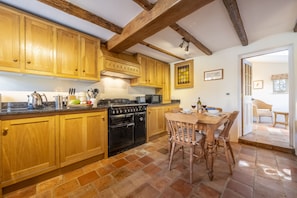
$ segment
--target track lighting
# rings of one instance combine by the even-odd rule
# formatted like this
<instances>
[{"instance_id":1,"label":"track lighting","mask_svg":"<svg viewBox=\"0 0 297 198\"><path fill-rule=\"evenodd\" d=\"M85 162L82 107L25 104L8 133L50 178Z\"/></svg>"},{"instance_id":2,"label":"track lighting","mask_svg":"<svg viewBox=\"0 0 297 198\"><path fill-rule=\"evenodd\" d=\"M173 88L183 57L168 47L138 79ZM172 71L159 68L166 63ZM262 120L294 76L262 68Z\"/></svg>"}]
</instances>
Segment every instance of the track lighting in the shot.
<instances>
[{"instance_id":1,"label":"track lighting","mask_svg":"<svg viewBox=\"0 0 297 198\"><path fill-rule=\"evenodd\" d=\"M182 41L182 43L178 46L181 48L183 48L185 43L187 44L185 48L185 51L188 52L189 50L189 43L191 42L187 41L183 36Z\"/></svg>"}]
</instances>

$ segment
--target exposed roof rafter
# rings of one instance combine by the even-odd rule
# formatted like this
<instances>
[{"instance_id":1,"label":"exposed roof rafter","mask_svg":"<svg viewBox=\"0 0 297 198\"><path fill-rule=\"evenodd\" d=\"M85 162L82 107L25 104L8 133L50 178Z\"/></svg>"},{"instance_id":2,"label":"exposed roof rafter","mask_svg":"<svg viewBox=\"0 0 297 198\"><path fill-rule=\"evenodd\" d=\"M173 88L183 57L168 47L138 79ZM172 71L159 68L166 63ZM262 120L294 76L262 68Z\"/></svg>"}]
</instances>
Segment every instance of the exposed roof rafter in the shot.
<instances>
[{"instance_id":1,"label":"exposed roof rafter","mask_svg":"<svg viewBox=\"0 0 297 198\"><path fill-rule=\"evenodd\" d=\"M177 21L209 3L214 0L159 0L150 11L144 12L141 13L137 16L129 23L125 26L121 35L116 35L111 38L107 43L108 50L115 52L121 52L144 40L146 38L154 34Z\"/></svg>"},{"instance_id":2,"label":"exposed roof rafter","mask_svg":"<svg viewBox=\"0 0 297 198\"><path fill-rule=\"evenodd\" d=\"M225 6L229 14L231 20L239 38L243 46L249 45L248 44L248 40L243 24L238 7L236 0L223 0Z\"/></svg>"},{"instance_id":3,"label":"exposed roof rafter","mask_svg":"<svg viewBox=\"0 0 297 198\"><path fill-rule=\"evenodd\" d=\"M118 34L121 34L123 29L120 27L96 15L79 7L68 2L64 0L37 0L39 1L53 7L69 14L80 18L88 21L95 24L107 29Z\"/></svg>"},{"instance_id":4,"label":"exposed roof rafter","mask_svg":"<svg viewBox=\"0 0 297 198\"><path fill-rule=\"evenodd\" d=\"M171 53L156 46L148 43L144 41L143 41L139 42L139 43L146 46L150 48L158 51L165 54L176 58L181 60L185 60L185 59L175 55Z\"/></svg>"},{"instance_id":5,"label":"exposed roof rafter","mask_svg":"<svg viewBox=\"0 0 297 198\"><path fill-rule=\"evenodd\" d=\"M186 41L188 41L192 43L199 49L203 52L208 55L212 55L212 52L199 41L193 36L177 24L175 23L169 26L171 27L171 28L177 32L182 36L184 37Z\"/></svg>"},{"instance_id":6,"label":"exposed roof rafter","mask_svg":"<svg viewBox=\"0 0 297 198\"><path fill-rule=\"evenodd\" d=\"M140 6L147 11L151 10L154 6L155 5L151 3L147 0L132 0Z\"/></svg>"}]
</instances>

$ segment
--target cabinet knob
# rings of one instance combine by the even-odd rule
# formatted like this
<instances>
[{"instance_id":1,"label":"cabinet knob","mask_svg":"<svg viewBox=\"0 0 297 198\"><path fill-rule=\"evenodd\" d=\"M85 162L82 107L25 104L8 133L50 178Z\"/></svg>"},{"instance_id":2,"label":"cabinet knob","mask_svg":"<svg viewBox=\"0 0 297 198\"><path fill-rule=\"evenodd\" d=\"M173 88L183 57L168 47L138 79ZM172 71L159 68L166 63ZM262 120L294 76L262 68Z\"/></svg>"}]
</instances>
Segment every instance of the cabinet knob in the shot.
<instances>
[{"instance_id":1,"label":"cabinet knob","mask_svg":"<svg viewBox=\"0 0 297 198\"><path fill-rule=\"evenodd\" d=\"M85 72L85 70L82 71Z\"/></svg>"},{"instance_id":2,"label":"cabinet knob","mask_svg":"<svg viewBox=\"0 0 297 198\"><path fill-rule=\"evenodd\" d=\"M75 69L75 71L78 71L78 69Z\"/></svg>"},{"instance_id":3,"label":"cabinet knob","mask_svg":"<svg viewBox=\"0 0 297 198\"><path fill-rule=\"evenodd\" d=\"M8 128L4 128L2 134L4 136L6 136L8 133Z\"/></svg>"},{"instance_id":4,"label":"cabinet knob","mask_svg":"<svg viewBox=\"0 0 297 198\"><path fill-rule=\"evenodd\" d=\"M31 61L27 61L27 64L31 64Z\"/></svg>"},{"instance_id":5,"label":"cabinet knob","mask_svg":"<svg viewBox=\"0 0 297 198\"><path fill-rule=\"evenodd\" d=\"M13 62L18 62L18 59L13 59Z\"/></svg>"}]
</instances>

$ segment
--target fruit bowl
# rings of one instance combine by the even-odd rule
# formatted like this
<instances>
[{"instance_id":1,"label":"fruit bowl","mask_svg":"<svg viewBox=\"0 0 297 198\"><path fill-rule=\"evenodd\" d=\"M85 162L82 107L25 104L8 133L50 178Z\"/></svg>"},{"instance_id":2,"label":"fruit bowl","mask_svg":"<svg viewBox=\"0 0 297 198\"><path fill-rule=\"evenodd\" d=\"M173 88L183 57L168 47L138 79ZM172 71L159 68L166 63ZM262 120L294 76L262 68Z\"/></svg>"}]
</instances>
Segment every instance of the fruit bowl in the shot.
<instances>
[{"instance_id":1,"label":"fruit bowl","mask_svg":"<svg viewBox=\"0 0 297 198\"><path fill-rule=\"evenodd\" d=\"M71 108L92 108L93 104L70 104L66 107Z\"/></svg>"}]
</instances>

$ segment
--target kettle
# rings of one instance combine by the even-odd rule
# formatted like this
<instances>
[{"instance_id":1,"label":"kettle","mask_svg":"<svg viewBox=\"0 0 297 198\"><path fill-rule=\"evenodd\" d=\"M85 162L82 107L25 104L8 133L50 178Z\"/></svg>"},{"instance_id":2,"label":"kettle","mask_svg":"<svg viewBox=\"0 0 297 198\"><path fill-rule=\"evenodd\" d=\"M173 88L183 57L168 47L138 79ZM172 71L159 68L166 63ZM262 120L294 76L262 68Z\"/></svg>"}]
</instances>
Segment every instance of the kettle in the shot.
<instances>
[{"instance_id":1,"label":"kettle","mask_svg":"<svg viewBox=\"0 0 297 198\"><path fill-rule=\"evenodd\" d=\"M32 94L28 95L28 109L33 109L42 108L44 104L48 102L47 99L46 95L43 93L42 95L38 93L35 90ZM43 102L43 96L45 100Z\"/></svg>"}]
</instances>

